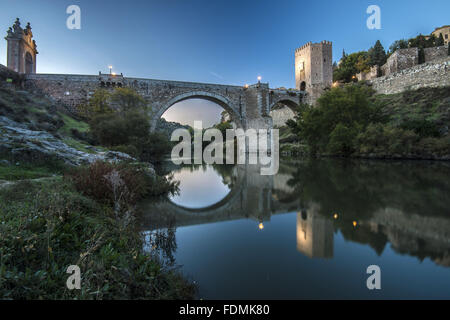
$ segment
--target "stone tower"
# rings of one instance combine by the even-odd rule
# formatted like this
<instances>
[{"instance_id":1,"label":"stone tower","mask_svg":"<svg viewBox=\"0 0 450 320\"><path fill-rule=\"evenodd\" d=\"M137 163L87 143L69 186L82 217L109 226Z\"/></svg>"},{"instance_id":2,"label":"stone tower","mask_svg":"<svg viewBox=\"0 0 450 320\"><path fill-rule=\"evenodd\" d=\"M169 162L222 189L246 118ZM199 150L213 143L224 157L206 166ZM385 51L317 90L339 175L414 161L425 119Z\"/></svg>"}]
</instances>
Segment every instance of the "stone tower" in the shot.
<instances>
[{"instance_id":1,"label":"stone tower","mask_svg":"<svg viewBox=\"0 0 450 320\"><path fill-rule=\"evenodd\" d=\"M319 96L322 94L325 88L330 88L332 85L333 74L332 61L332 42L328 41L323 41L319 43L312 43L310 42L295 50L295 69L296 89L308 92L307 93L306 102L313 104Z\"/></svg>"},{"instance_id":2,"label":"stone tower","mask_svg":"<svg viewBox=\"0 0 450 320\"><path fill-rule=\"evenodd\" d=\"M30 23L28 23L25 29L22 28L18 17L13 26L10 27L5 38L7 41L7 67L19 73L36 73L36 56L38 53L36 44L34 40L32 40L33 35L31 29Z\"/></svg>"}]
</instances>

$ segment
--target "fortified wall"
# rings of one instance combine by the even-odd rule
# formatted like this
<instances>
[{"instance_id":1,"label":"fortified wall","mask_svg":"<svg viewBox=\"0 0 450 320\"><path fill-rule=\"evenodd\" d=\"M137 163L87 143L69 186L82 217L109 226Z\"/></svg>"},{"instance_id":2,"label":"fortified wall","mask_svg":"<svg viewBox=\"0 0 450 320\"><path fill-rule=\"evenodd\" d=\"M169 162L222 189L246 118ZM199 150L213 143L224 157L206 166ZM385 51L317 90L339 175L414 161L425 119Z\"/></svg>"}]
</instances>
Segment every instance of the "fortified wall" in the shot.
<instances>
[{"instance_id":1,"label":"fortified wall","mask_svg":"<svg viewBox=\"0 0 450 320\"><path fill-rule=\"evenodd\" d=\"M448 57L435 60L406 69L368 81L372 84L373 89L378 93L385 94L392 94L402 92L408 90L413 90L425 87L435 87L450 86L450 57Z\"/></svg>"}]
</instances>

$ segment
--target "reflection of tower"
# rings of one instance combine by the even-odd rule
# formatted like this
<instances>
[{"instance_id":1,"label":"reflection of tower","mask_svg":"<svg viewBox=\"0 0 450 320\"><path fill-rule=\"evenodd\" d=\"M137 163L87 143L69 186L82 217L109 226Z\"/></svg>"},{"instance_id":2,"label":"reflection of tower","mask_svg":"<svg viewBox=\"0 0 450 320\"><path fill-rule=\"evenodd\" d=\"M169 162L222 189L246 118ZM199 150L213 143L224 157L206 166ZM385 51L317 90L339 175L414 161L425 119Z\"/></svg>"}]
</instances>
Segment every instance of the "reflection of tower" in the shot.
<instances>
[{"instance_id":1,"label":"reflection of tower","mask_svg":"<svg viewBox=\"0 0 450 320\"><path fill-rule=\"evenodd\" d=\"M317 204L312 204L308 210L304 209L297 213L297 250L310 258L333 258L333 225L332 221L322 216L318 212L319 208Z\"/></svg>"},{"instance_id":2,"label":"reflection of tower","mask_svg":"<svg viewBox=\"0 0 450 320\"><path fill-rule=\"evenodd\" d=\"M246 174L246 188L245 192L247 201L246 205L248 217L254 218L255 220L262 221L270 221L271 211L271 193L273 185L273 176L264 176L260 174L261 165L245 164Z\"/></svg>"}]
</instances>

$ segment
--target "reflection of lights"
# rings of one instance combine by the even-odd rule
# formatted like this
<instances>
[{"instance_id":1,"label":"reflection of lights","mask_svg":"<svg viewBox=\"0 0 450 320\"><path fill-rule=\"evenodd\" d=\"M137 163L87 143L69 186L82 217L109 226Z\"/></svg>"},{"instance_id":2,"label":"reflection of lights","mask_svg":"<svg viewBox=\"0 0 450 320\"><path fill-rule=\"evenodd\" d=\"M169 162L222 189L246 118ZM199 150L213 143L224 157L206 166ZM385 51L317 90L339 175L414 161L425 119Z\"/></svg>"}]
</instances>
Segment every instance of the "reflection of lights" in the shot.
<instances>
[{"instance_id":1,"label":"reflection of lights","mask_svg":"<svg viewBox=\"0 0 450 320\"><path fill-rule=\"evenodd\" d=\"M353 226L356 227L358 223L355 221L353 221Z\"/></svg>"},{"instance_id":2,"label":"reflection of lights","mask_svg":"<svg viewBox=\"0 0 450 320\"><path fill-rule=\"evenodd\" d=\"M257 227L261 230L265 229L264 228L264 226L262 222L258 224L260 225Z\"/></svg>"},{"instance_id":3,"label":"reflection of lights","mask_svg":"<svg viewBox=\"0 0 450 320\"><path fill-rule=\"evenodd\" d=\"M334 219L338 219L339 216L336 212L333 216Z\"/></svg>"}]
</instances>

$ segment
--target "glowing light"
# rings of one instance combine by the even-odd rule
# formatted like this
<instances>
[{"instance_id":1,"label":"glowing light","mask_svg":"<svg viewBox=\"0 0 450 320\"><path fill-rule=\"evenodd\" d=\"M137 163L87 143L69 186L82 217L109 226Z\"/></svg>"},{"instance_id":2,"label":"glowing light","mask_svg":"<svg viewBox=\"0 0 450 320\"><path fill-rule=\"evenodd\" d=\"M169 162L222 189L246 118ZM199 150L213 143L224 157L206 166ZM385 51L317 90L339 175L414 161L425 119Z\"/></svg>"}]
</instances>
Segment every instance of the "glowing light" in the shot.
<instances>
[{"instance_id":1,"label":"glowing light","mask_svg":"<svg viewBox=\"0 0 450 320\"><path fill-rule=\"evenodd\" d=\"M250 85L246 84L245 83L244 88L248 88L249 86Z\"/></svg>"},{"instance_id":2,"label":"glowing light","mask_svg":"<svg viewBox=\"0 0 450 320\"><path fill-rule=\"evenodd\" d=\"M339 215L336 213L333 215L334 219L338 219Z\"/></svg>"},{"instance_id":3,"label":"glowing light","mask_svg":"<svg viewBox=\"0 0 450 320\"><path fill-rule=\"evenodd\" d=\"M353 221L353 225L355 228L358 224L356 221Z\"/></svg>"},{"instance_id":4,"label":"glowing light","mask_svg":"<svg viewBox=\"0 0 450 320\"><path fill-rule=\"evenodd\" d=\"M262 77L260 76L257 77L258 81L261 81Z\"/></svg>"},{"instance_id":5,"label":"glowing light","mask_svg":"<svg viewBox=\"0 0 450 320\"><path fill-rule=\"evenodd\" d=\"M261 222L258 227L261 231L262 230L264 229L264 226L262 222Z\"/></svg>"},{"instance_id":6,"label":"glowing light","mask_svg":"<svg viewBox=\"0 0 450 320\"><path fill-rule=\"evenodd\" d=\"M116 73L114 72L111 74L114 76L116 76Z\"/></svg>"},{"instance_id":7,"label":"glowing light","mask_svg":"<svg viewBox=\"0 0 450 320\"><path fill-rule=\"evenodd\" d=\"M112 69L112 66L108 66L109 69Z\"/></svg>"}]
</instances>

